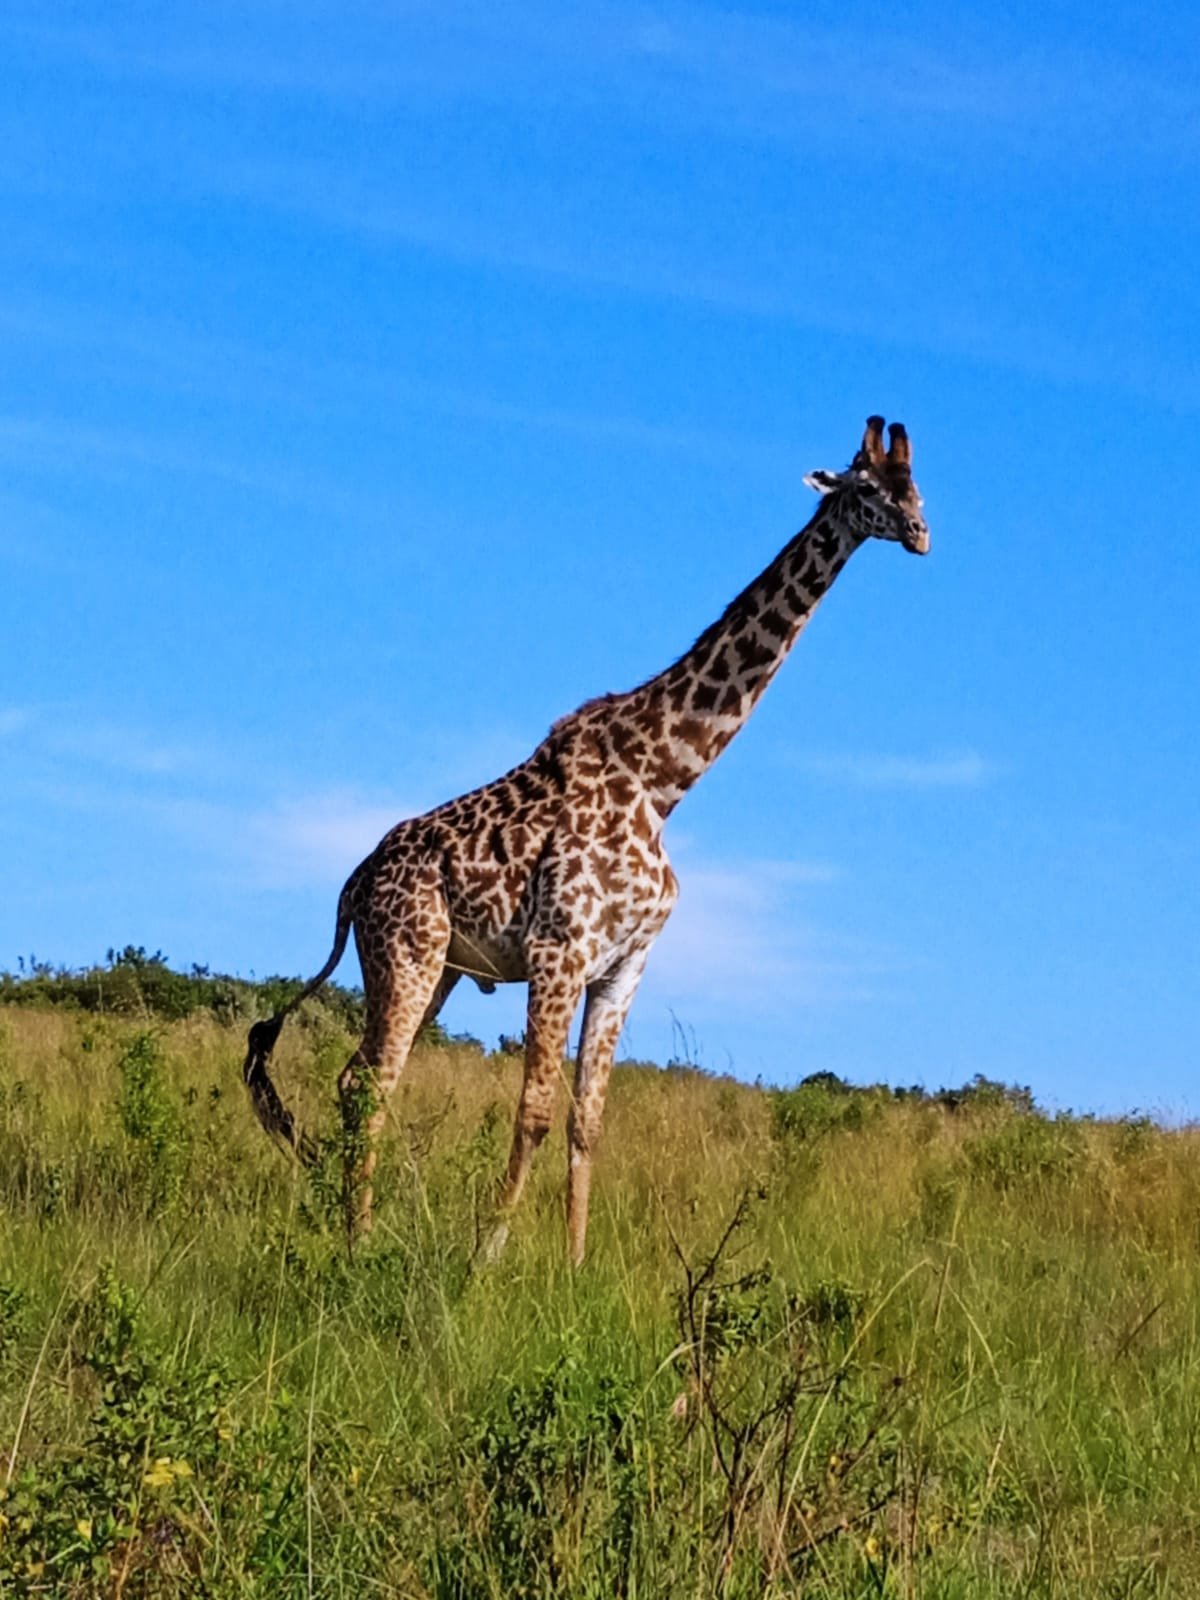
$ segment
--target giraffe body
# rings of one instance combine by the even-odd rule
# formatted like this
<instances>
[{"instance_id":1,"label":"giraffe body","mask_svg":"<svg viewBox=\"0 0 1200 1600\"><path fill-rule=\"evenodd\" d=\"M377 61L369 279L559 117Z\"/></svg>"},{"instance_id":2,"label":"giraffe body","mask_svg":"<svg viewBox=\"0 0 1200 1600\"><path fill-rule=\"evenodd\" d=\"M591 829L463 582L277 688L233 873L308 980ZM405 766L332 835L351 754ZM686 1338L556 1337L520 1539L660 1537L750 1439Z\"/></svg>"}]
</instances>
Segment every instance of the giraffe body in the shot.
<instances>
[{"instance_id":1,"label":"giraffe body","mask_svg":"<svg viewBox=\"0 0 1200 1600\"><path fill-rule=\"evenodd\" d=\"M557 723L528 759L491 783L396 826L352 873L341 894L334 949L325 967L285 1011L252 1029L245 1076L261 1120L304 1158L312 1154L270 1085L266 1062L285 1015L331 974L353 926L364 979L367 1019L363 1040L339 1080L347 1138L346 1204L351 1233L370 1225L372 1172L386 1103L421 1027L433 1019L463 973L488 989L497 982L529 983L524 1079L492 1248L499 1249L537 1147L549 1128L572 1017L585 1001L568 1128L568 1234L573 1261L584 1254L591 1169L615 1047L651 947L675 904L679 888L660 836L672 808L738 731L850 553L870 535L893 539L922 554L929 544L902 429L894 424L892 451L882 451L880 418L871 418L861 449L846 474L818 473L808 480L826 496L813 519L676 663L634 690L590 701Z\"/></svg>"}]
</instances>

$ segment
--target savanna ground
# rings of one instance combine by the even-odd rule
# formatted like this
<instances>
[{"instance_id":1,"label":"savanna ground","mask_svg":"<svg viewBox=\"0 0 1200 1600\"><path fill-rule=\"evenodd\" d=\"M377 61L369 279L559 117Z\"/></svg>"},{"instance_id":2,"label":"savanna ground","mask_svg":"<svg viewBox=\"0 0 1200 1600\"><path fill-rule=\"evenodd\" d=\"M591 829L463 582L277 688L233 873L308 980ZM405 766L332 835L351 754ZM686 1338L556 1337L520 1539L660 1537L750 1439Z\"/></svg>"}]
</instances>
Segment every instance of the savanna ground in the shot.
<instances>
[{"instance_id":1,"label":"savanna ground","mask_svg":"<svg viewBox=\"0 0 1200 1600\"><path fill-rule=\"evenodd\" d=\"M333 1084L351 1045L352 1002L310 1007L286 1029L275 1061L289 1097L329 1139L327 1160L310 1181L279 1155L255 1122L239 1079L246 1015L275 1003L271 992L218 984L197 1008L155 963L120 961L83 993L45 977L0 987L0 1593L78 1596L803 1597L1200 1596L1200 1136L1194 1130L1041 1116L1022 1094L980 1084L957 1096L901 1096L819 1083L774 1093L682 1069L616 1071L594 1192L590 1260L577 1276L564 1265L562 1131L547 1141L505 1255L494 1269L469 1269L506 1148L520 1062L446 1039L420 1047L392 1106L375 1233L348 1259L341 1232Z\"/></svg>"}]
</instances>

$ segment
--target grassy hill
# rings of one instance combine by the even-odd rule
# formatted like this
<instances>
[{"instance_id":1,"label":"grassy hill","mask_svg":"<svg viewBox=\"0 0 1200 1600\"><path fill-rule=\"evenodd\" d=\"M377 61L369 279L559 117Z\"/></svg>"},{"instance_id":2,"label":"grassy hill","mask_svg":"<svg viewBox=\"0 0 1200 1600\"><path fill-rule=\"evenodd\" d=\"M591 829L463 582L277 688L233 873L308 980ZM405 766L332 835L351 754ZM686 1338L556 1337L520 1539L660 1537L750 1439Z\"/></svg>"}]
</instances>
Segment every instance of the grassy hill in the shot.
<instances>
[{"instance_id":1,"label":"grassy hill","mask_svg":"<svg viewBox=\"0 0 1200 1600\"><path fill-rule=\"evenodd\" d=\"M108 967L108 997L91 1001L84 977L40 970L7 983L0 1006L0 1434L7 1484L0 1505L0 1579L5 1592L74 1595L731 1596L1182 1596L1200 1593L1200 1138L1193 1130L1042 1116L1024 1094L982 1084L947 1096L847 1090L834 1079L774 1093L686 1070L618 1069L596 1176L589 1264L575 1277L564 1266L562 1129L546 1143L504 1259L493 1270L469 1270L507 1144L520 1062L441 1038L421 1045L393 1102L375 1234L348 1261L338 1220L333 1081L350 1048L356 996L346 991L287 1027L277 1057L280 1081L331 1155L310 1181L279 1155L256 1124L239 1081L245 1020L278 996L247 984L211 1004L154 1000L155 959L134 950Z\"/></svg>"}]
</instances>

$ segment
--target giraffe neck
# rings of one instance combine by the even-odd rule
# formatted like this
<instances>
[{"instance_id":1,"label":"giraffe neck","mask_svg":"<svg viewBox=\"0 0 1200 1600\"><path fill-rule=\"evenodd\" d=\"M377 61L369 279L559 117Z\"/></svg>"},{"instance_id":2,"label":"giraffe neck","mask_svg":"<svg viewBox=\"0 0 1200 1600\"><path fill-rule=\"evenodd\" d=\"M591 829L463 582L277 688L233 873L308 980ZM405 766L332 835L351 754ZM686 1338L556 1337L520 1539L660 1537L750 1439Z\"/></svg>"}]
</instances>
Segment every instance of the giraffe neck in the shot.
<instances>
[{"instance_id":1,"label":"giraffe neck","mask_svg":"<svg viewBox=\"0 0 1200 1600\"><path fill-rule=\"evenodd\" d=\"M664 818L715 760L748 719L760 697L861 539L836 513L836 506L825 500L810 522L675 663L628 695L615 697L608 734L614 755L633 771Z\"/></svg>"}]
</instances>

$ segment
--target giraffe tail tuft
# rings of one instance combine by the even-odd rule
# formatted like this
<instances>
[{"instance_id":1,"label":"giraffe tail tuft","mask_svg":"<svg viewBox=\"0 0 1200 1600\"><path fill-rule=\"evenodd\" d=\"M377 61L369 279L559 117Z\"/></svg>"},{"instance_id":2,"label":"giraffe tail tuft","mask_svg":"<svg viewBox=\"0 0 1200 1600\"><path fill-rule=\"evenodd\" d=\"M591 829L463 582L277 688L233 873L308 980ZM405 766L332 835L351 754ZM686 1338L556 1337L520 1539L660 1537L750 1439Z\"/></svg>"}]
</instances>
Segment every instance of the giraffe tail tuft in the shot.
<instances>
[{"instance_id":1,"label":"giraffe tail tuft","mask_svg":"<svg viewBox=\"0 0 1200 1600\"><path fill-rule=\"evenodd\" d=\"M270 1135L291 1150L306 1168L315 1165L319 1153L315 1141L297 1129L293 1115L283 1104L267 1071L269 1058L288 1012L281 1011L268 1020L256 1022L249 1032L248 1051L243 1070L244 1080L249 1091L254 1109L261 1123Z\"/></svg>"},{"instance_id":2,"label":"giraffe tail tuft","mask_svg":"<svg viewBox=\"0 0 1200 1600\"><path fill-rule=\"evenodd\" d=\"M243 1068L243 1077L259 1120L270 1135L293 1153L306 1168L314 1167L320 1156L320 1147L314 1139L298 1128L291 1113L284 1105L269 1075L268 1064L286 1018L333 973L344 952L352 919L352 888L356 881L357 873L346 884L339 899L334 945L326 964L289 1004L270 1018L255 1022L249 1030L247 1053Z\"/></svg>"}]
</instances>

